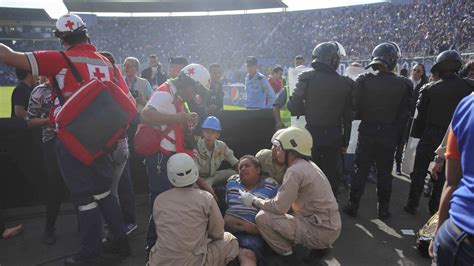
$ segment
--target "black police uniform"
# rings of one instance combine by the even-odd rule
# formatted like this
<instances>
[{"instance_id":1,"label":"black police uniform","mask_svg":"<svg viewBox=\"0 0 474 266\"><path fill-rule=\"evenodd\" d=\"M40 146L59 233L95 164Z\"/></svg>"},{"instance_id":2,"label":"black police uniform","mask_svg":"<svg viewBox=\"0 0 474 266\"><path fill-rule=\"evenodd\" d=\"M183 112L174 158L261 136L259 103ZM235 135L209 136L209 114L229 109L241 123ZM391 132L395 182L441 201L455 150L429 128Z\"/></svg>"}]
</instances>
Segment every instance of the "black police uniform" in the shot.
<instances>
[{"instance_id":1,"label":"black police uniform","mask_svg":"<svg viewBox=\"0 0 474 266\"><path fill-rule=\"evenodd\" d=\"M302 73L298 77L298 81L294 92L287 105L293 116L305 115L307 124L306 127L313 137L313 147L312 154L313 160L322 170L330 181L333 191L336 191L337 187L336 177L337 173L337 164L341 151L341 147L347 147L350 139L351 126L353 118L353 103L352 96L355 86L354 81L347 77L341 76L331 67L323 63L313 62L313 69Z\"/></svg>"},{"instance_id":2,"label":"black police uniform","mask_svg":"<svg viewBox=\"0 0 474 266\"><path fill-rule=\"evenodd\" d=\"M473 91L474 85L474 81L467 79L462 79L453 74L453 75L445 77L438 81L427 84L421 89L419 98L417 104L418 115L416 119L417 125L415 135L421 136L416 152L414 169L411 175L411 182L409 196L406 208L410 212L414 212L418 205L420 197L423 191L424 182L425 178L428 173L428 167L430 163L434 158L436 149L442 141L450 122L454 111L461 99L468 95Z\"/></svg>"},{"instance_id":3,"label":"black police uniform","mask_svg":"<svg viewBox=\"0 0 474 266\"><path fill-rule=\"evenodd\" d=\"M355 215L359 206L360 200L364 192L365 183L371 166L376 162L377 172L377 193L379 205L379 217L387 218L389 215L388 211L392 188L392 171L395 148L397 144L398 136L399 132L402 132L410 113L410 107L412 99L412 84L408 79L396 76L393 72L379 72L376 74L363 74L357 78L356 83L355 99L356 119L361 119L357 146L355 156L355 173L352 180L351 186L349 211L347 213Z\"/></svg>"}]
</instances>

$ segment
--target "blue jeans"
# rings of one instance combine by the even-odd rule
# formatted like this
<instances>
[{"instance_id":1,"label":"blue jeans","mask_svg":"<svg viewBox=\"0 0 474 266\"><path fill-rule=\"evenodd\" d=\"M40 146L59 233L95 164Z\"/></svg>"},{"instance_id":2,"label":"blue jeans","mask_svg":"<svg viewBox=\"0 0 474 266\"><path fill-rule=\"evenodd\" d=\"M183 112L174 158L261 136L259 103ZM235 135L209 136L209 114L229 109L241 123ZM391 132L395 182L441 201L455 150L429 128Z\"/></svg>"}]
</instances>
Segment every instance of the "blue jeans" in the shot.
<instances>
[{"instance_id":1,"label":"blue jeans","mask_svg":"<svg viewBox=\"0 0 474 266\"><path fill-rule=\"evenodd\" d=\"M472 266L474 263L474 236L469 235L454 224L450 218L445 221L436 234L434 241L434 252L436 264L442 266L458 265L461 266Z\"/></svg>"},{"instance_id":2,"label":"blue jeans","mask_svg":"<svg viewBox=\"0 0 474 266\"><path fill-rule=\"evenodd\" d=\"M148 226L146 240L146 246L147 252L153 247L155 243L157 238L155 226L153 218L153 205L156 198L159 194L173 188L168 178L167 173L167 162L171 155L165 155L161 153L160 153L145 158L145 163L147 174L149 181L149 206L151 213Z\"/></svg>"}]
</instances>

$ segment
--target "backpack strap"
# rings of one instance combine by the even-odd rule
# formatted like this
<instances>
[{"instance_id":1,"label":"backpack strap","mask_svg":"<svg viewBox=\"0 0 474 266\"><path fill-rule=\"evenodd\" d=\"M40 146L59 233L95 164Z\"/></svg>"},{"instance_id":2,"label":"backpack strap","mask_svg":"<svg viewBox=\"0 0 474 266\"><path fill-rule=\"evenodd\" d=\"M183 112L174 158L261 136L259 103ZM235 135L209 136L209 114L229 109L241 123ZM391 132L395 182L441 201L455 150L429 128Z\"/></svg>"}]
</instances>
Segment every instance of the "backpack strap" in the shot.
<instances>
[{"instance_id":1,"label":"backpack strap","mask_svg":"<svg viewBox=\"0 0 474 266\"><path fill-rule=\"evenodd\" d=\"M76 67L74 65L66 54L62 51L59 52L63 55L63 56L68 66L76 80L79 84L84 82L84 81Z\"/></svg>"}]
</instances>

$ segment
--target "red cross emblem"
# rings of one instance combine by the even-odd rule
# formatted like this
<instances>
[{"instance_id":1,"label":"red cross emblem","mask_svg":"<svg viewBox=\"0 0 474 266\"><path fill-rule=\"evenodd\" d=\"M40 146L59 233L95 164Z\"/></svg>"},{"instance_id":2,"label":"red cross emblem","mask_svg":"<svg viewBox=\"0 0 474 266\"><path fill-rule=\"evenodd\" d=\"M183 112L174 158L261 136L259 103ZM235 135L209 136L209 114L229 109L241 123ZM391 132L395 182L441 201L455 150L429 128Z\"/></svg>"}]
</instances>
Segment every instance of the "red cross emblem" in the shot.
<instances>
[{"instance_id":1,"label":"red cross emblem","mask_svg":"<svg viewBox=\"0 0 474 266\"><path fill-rule=\"evenodd\" d=\"M100 80L103 78L105 78L105 74L99 71L101 70L99 68L95 68L95 73L94 71L93 75Z\"/></svg>"},{"instance_id":2,"label":"red cross emblem","mask_svg":"<svg viewBox=\"0 0 474 266\"><path fill-rule=\"evenodd\" d=\"M189 76L196 74L195 73L195 69L194 68L190 68L190 70L189 68L187 72Z\"/></svg>"},{"instance_id":3,"label":"red cross emblem","mask_svg":"<svg viewBox=\"0 0 474 266\"><path fill-rule=\"evenodd\" d=\"M65 27L70 28L68 29L73 30L73 27L75 23L69 20L68 20L66 24L65 23Z\"/></svg>"}]
</instances>

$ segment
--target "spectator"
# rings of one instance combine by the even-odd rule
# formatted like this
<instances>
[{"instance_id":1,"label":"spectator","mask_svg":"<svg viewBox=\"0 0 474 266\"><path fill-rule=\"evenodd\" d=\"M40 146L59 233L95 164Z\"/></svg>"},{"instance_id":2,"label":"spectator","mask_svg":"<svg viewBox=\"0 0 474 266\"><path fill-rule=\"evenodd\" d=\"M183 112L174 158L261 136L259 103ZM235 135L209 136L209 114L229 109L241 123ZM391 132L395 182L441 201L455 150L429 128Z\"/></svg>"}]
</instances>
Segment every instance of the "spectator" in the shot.
<instances>
[{"instance_id":1,"label":"spectator","mask_svg":"<svg viewBox=\"0 0 474 266\"><path fill-rule=\"evenodd\" d=\"M474 218L474 195L472 189L474 184L473 167L472 161L474 160L472 147L474 144L472 135L474 131L473 117L474 113L474 95L472 94L462 99L454 112L451 124L452 128L449 133L446 154L446 181L441 198L439 209L439 218L436 228L435 240L430 243L430 254L434 259L436 265L472 265L474 261L473 255L474 247L472 240L474 233L474 227L472 221Z\"/></svg>"},{"instance_id":2,"label":"spectator","mask_svg":"<svg viewBox=\"0 0 474 266\"><path fill-rule=\"evenodd\" d=\"M400 73L400 76L407 78L408 78L408 72L406 68L402 68L404 69L401 69L399 75Z\"/></svg>"},{"instance_id":3,"label":"spectator","mask_svg":"<svg viewBox=\"0 0 474 266\"><path fill-rule=\"evenodd\" d=\"M157 57L154 53L148 57L148 61L149 67L142 70L141 75L141 77L147 80L151 84L152 88L155 88L165 82L167 78L163 71L162 66L159 62Z\"/></svg>"},{"instance_id":4,"label":"spectator","mask_svg":"<svg viewBox=\"0 0 474 266\"><path fill-rule=\"evenodd\" d=\"M223 86L221 81L223 74L222 65L214 63L209 66L209 70L211 77L211 85L206 104L208 114L215 115L221 111L222 111L224 107L223 103L224 95Z\"/></svg>"},{"instance_id":5,"label":"spectator","mask_svg":"<svg viewBox=\"0 0 474 266\"><path fill-rule=\"evenodd\" d=\"M57 140L54 126L49 123L49 115L52 104L52 88L43 76L39 78L45 82L38 86L32 91L28 106L28 115L30 127L42 127L42 144L43 164L47 174L46 187L46 221L42 241L44 244L51 245L56 242L55 229L55 225L62 201L68 196L68 191L64 183L57 161L55 146Z\"/></svg>"},{"instance_id":6,"label":"spectator","mask_svg":"<svg viewBox=\"0 0 474 266\"><path fill-rule=\"evenodd\" d=\"M273 68L272 73L273 74L269 75L268 80L273 89L273 90L276 96L282 89L283 87L283 69L281 66L277 66Z\"/></svg>"},{"instance_id":7,"label":"spectator","mask_svg":"<svg viewBox=\"0 0 474 266\"><path fill-rule=\"evenodd\" d=\"M182 68L183 69L187 64L188 66L188 62L186 58L178 56L179 57L170 57L169 60L170 67L169 69L169 73L168 73L170 78L176 78L179 74Z\"/></svg>"},{"instance_id":8,"label":"spectator","mask_svg":"<svg viewBox=\"0 0 474 266\"><path fill-rule=\"evenodd\" d=\"M133 57L128 57L124 60L123 64L125 79L130 92L136 101L137 109L140 113L150 98L153 91L151 86L149 82L145 79L137 76L140 67L140 63L138 59Z\"/></svg>"},{"instance_id":9,"label":"spectator","mask_svg":"<svg viewBox=\"0 0 474 266\"><path fill-rule=\"evenodd\" d=\"M303 56L301 55L297 55L295 58L294 62L295 68L301 66L303 66L304 68L305 64L305 60Z\"/></svg>"},{"instance_id":10,"label":"spectator","mask_svg":"<svg viewBox=\"0 0 474 266\"><path fill-rule=\"evenodd\" d=\"M16 75L18 80L18 84L14 89L11 98L11 117L18 117L26 119L28 115L27 112L28 102L32 91L37 81L37 77L32 75L31 71L22 70L17 68L16 71Z\"/></svg>"},{"instance_id":11,"label":"spectator","mask_svg":"<svg viewBox=\"0 0 474 266\"><path fill-rule=\"evenodd\" d=\"M474 60L472 60L465 64L465 65L461 70L459 74L461 78L466 78L474 79Z\"/></svg>"}]
</instances>

